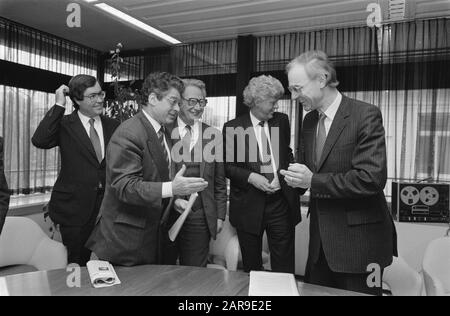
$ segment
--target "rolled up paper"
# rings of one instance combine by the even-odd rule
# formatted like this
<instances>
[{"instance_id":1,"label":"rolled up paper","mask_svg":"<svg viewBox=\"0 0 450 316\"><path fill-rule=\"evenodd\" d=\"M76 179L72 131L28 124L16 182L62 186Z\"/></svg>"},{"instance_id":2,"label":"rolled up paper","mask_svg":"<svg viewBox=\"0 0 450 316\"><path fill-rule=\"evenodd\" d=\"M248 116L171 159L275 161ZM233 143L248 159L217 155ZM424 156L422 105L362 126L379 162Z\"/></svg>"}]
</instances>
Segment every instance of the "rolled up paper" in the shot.
<instances>
[{"instance_id":1,"label":"rolled up paper","mask_svg":"<svg viewBox=\"0 0 450 316\"><path fill-rule=\"evenodd\" d=\"M191 210L198 196L198 193L193 193L190 197L188 204L185 210L169 230L169 237L172 242L175 241L176 238L179 232Z\"/></svg>"}]
</instances>

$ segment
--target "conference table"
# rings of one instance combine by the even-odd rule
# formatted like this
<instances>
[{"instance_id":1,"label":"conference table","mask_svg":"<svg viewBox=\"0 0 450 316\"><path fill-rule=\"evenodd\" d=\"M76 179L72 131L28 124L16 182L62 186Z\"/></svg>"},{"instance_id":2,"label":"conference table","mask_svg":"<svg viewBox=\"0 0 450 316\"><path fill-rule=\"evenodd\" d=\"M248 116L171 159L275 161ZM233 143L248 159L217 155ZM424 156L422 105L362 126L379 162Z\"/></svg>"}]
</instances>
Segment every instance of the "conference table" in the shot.
<instances>
[{"instance_id":1,"label":"conference table","mask_svg":"<svg viewBox=\"0 0 450 316\"><path fill-rule=\"evenodd\" d=\"M111 287L99 289L93 288L86 268L82 268L78 271L70 270L58 270L34 272L9 276L0 279L0 296L248 296L249 284L249 274L242 272L233 272L226 270L176 266L163 266L150 265L130 268L120 267L114 268L122 284ZM361 294L312 285L298 282L298 288L301 296L358 296Z\"/></svg>"}]
</instances>

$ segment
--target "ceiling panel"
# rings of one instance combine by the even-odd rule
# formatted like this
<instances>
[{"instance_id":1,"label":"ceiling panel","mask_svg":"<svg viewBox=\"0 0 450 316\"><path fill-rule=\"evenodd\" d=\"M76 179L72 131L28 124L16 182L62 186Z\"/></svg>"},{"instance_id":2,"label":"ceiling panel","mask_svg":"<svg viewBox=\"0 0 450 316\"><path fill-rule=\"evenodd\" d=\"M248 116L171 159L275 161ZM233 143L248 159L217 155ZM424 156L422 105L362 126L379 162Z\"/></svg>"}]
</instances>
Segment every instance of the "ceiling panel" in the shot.
<instances>
[{"instance_id":1,"label":"ceiling panel","mask_svg":"<svg viewBox=\"0 0 450 316\"><path fill-rule=\"evenodd\" d=\"M385 17L387 14L388 0L207 0L99 0L125 12L134 17L170 35L183 42L194 42L227 38L251 34L259 35L359 25L364 25L368 15L366 8L369 3L377 2L382 5ZM18 22L103 51L108 51L118 42L122 42L127 50L134 49L166 46L167 44L124 23L114 19L81 0L0 0L0 15ZM407 18L422 18L450 16L450 0L407 0L408 12ZM78 2L82 5L82 29L70 29L65 24L67 14L66 9L67 3Z\"/></svg>"}]
</instances>

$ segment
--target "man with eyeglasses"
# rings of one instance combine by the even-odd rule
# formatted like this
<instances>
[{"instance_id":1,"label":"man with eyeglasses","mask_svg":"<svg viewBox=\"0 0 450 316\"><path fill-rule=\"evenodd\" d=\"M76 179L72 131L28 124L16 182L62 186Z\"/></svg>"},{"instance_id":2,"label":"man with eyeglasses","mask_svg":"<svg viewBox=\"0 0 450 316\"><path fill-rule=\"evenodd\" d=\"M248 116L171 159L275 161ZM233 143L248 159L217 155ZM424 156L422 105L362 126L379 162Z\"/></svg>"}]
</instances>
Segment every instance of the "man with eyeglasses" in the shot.
<instances>
[{"instance_id":1,"label":"man with eyeglasses","mask_svg":"<svg viewBox=\"0 0 450 316\"><path fill-rule=\"evenodd\" d=\"M179 78L168 73L152 73L144 81L142 91L143 98L146 102L141 111L118 128L109 145L107 159L107 176L105 197L100 211L101 217L86 245L101 259L120 266L133 266L149 264L166 264L166 249L169 245L167 230L170 212L174 196L184 196L203 191L209 184L200 177L185 177L185 165L176 173L171 155L172 143L166 127L176 120L184 87L183 83Z\"/></svg>"},{"instance_id":2,"label":"man with eyeglasses","mask_svg":"<svg viewBox=\"0 0 450 316\"><path fill-rule=\"evenodd\" d=\"M291 164L288 169L281 172L287 184L304 192L310 189L310 231L309 254L305 278L308 283L377 295L383 294L381 284L383 269L392 263L393 255L397 254L395 228L383 192L387 178L385 134L381 113L378 107L342 95L337 88L339 84L334 66L325 53L320 51L309 51L294 59L287 67L288 76L292 98L298 100L309 113L305 116L301 138L299 164ZM379 282L373 283L373 275Z\"/></svg>"},{"instance_id":3,"label":"man with eyeglasses","mask_svg":"<svg viewBox=\"0 0 450 316\"><path fill-rule=\"evenodd\" d=\"M218 140L208 135L215 134L221 143L222 139L221 132L200 121L207 103L206 96L206 88L204 82L194 79L184 79L185 89L183 93L178 118L170 128L173 141L178 143L180 148L177 152L174 146L174 154L177 155L176 170L180 170L184 164L186 168L185 176L200 177L208 181L208 187L200 193L175 242L176 254L181 265L206 267L209 251L209 245L211 238L216 239L216 235L221 232L226 213L227 197L227 190L224 166L222 161L221 152L214 151L211 155L216 157L205 157L204 148L213 142ZM175 200L174 207L177 212L183 213L187 207L189 196L177 196Z\"/></svg>"},{"instance_id":4,"label":"man with eyeglasses","mask_svg":"<svg viewBox=\"0 0 450 316\"><path fill-rule=\"evenodd\" d=\"M106 149L112 135L120 123L110 118L103 116L105 94L96 78L88 75L79 75L72 78L68 86L62 85L56 92L56 105L49 110L39 125L32 138L32 143L37 147L43 149L49 149L59 146L61 158L61 170L54 186L48 207L51 219L59 226L62 239L68 251L68 262L85 266L92 253L84 246L94 227L103 197L105 184ZM69 96L75 109L70 115L64 115L66 108L66 96Z\"/></svg>"}]
</instances>

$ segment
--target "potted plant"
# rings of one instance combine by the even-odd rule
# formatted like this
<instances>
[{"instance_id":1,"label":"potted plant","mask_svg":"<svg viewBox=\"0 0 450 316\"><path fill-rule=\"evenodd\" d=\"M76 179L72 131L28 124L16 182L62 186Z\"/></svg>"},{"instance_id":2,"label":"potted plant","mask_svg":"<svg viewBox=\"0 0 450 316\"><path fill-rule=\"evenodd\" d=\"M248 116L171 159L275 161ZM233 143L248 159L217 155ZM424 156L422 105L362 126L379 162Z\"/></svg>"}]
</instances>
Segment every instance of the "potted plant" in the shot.
<instances>
[{"instance_id":1,"label":"potted plant","mask_svg":"<svg viewBox=\"0 0 450 316\"><path fill-rule=\"evenodd\" d=\"M131 82L127 85L120 84L121 68L124 63L124 59L120 55L123 45L119 42L115 49L110 51L111 56L110 61L110 70L113 81L111 84L112 88L115 97L111 98L107 97L106 102L106 115L119 121L122 122L130 118L139 112L142 100L141 95L138 89L133 89L134 81Z\"/></svg>"}]
</instances>

